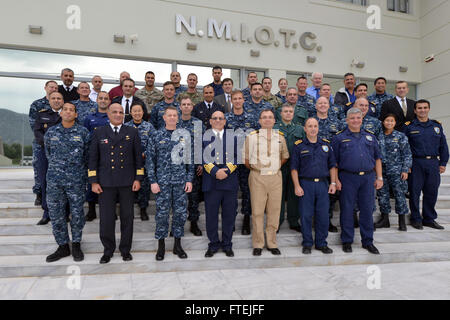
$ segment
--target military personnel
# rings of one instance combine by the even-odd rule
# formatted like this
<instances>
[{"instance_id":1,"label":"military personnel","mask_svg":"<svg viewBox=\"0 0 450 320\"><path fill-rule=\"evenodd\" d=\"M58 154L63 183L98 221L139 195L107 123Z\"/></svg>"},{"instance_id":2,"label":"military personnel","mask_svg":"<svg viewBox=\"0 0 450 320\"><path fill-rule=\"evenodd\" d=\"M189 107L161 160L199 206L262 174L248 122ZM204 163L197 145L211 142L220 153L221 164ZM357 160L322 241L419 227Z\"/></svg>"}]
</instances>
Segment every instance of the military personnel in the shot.
<instances>
[{"instance_id":1,"label":"military personnel","mask_svg":"<svg viewBox=\"0 0 450 320\"><path fill-rule=\"evenodd\" d=\"M98 95L102 90L103 82L103 78L102 80L101 76L95 75L91 80L92 87L89 97L92 101L97 102Z\"/></svg>"},{"instance_id":2,"label":"military personnel","mask_svg":"<svg viewBox=\"0 0 450 320\"><path fill-rule=\"evenodd\" d=\"M331 85L327 83L323 83L325 84L322 84L321 89L319 93L320 97L326 97L329 103L329 111L333 116L339 120L344 120L345 118L345 114L344 109L342 106L334 104L334 100L331 94Z\"/></svg>"},{"instance_id":3,"label":"military personnel","mask_svg":"<svg viewBox=\"0 0 450 320\"><path fill-rule=\"evenodd\" d=\"M282 106L282 101L280 98L276 96L271 93L272 85L272 79L268 77L264 77L262 81L263 91L263 100L269 103L276 109Z\"/></svg>"},{"instance_id":4,"label":"military personnel","mask_svg":"<svg viewBox=\"0 0 450 320\"><path fill-rule=\"evenodd\" d=\"M255 117L259 117L259 113L263 110L268 109L274 110L274 107L269 103L264 101L263 98L263 87L261 83L257 82L251 85L251 98L245 101L244 105L244 109L246 112L251 114L255 116Z\"/></svg>"},{"instance_id":5,"label":"military personnel","mask_svg":"<svg viewBox=\"0 0 450 320\"><path fill-rule=\"evenodd\" d=\"M286 99L287 90L288 86L288 82L286 78L280 78L278 82L279 91L276 94L277 97L280 98L283 104L287 102Z\"/></svg>"},{"instance_id":6,"label":"military personnel","mask_svg":"<svg viewBox=\"0 0 450 320\"><path fill-rule=\"evenodd\" d=\"M232 112L227 113L225 114L226 122L226 128L235 130L235 134L238 135L241 140L237 141L244 141L245 137L251 132L259 128L258 118L251 114L244 111L244 98L242 92L238 90L236 90L231 93L231 97L233 106ZM244 164L238 164L237 169L237 174L239 182L239 187L241 191L241 212L244 216L243 224L241 233L244 235L248 235L251 233L250 228L251 206L250 197L250 192L248 183L248 179L250 171ZM239 153L242 150L238 150Z\"/></svg>"},{"instance_id":7,"label":"military personnel","mask_svg":"<svg viewBox=\"0 0 450 320\"><path fill-rule=\"evenodd\" d=\"M299 200L295 193L293 182L291 178L290 162L286 162L281 168L282 176L282 192L280 216L280 220L279 225L281 226L285 218L285 206L287 201L287 219L289 224L289 228L298 232L301 232L301 228L299 224L299 219L300 217L298 207L298 202ZM289 153L291 154L294 146L294 142L301 139L304 139L305 133L302 126L292 122L294 115L294 106L287 104L283 104L281 112L281 120L274 125L273 130L278 129L285 139Z\"/></svg>"},{"instance_id":8,"label":"military personnel","mask_svg":"<svg viewBox=\"0 0 450 320\"><path fill-rule=\"evenodd\" d=\"M360 230L363 248L367 249L370 253L379 254L378 250L373 244L373 233L374 229L373 220L374 200L375 193L374 189L379 190L383 185L381 154L377 140L374 135L361 128L362 122L362 113L360 109L353 108L348 111L346 120L348 127L343 131L335 136L332 141L332 147L336 160L339 171L337 182L337 190L341 190L340 199L340 205L341 213L340 218L341 230L341 238L344 252L352 252L351 244L353 243L354 235L354 226L353 211L357 203L360 210Z\"/></svg>"},{"instance_id":9,"label":"military personnel","mask_svg":"<svg viewBox=\"0 0 450 320\"><path fill-rule=\"evenodd\" d=\"M385 156L382 160L384 185L378 192L378 199L381 215L381 219L373 226L376 228L390 228L389 215L391 210L389 188L392 188L395 199L395 211L398 216L400 231L407 231L405 217L408 212L408 208L405 195L407 191L407 177L412 165L412 156L407 137L401 132L394 130L396 123L396 115L390 114L383 120L385 151Z\"/></svg>"},{"instance_id":10,"label":"military personnel","mask_svg":"<svg viewBox=\"0 0 450 320\"><path fill-rule=\"evenodd\" d=\"M36 120L35 120L33 129L36 143L40 146L36 153L37 162L36 163L38 180L41 187L42 197L43 218L36 224L43 225L47 224L50 220L48 212L46 193L47 188L46 187L47 183L46 178L48 167L48 160L45 153L44 144L44 136L49 128L59 123L61 120L59 113L64 103L63 95L56 91L49 94L49 99L50 109L42 109L38 112Z\"/></svg>"},{"instance_id":11,"label":"military personnel","mask_svg":"<svg viewBox=\"0 0 450 320\"><path fill-rule=\"evenodd\" d=\"M81 261L85 258L81 248L82 232L85 222L83 207L86 192L89 133L85 127L76 123L77 111L75 105L69 103L65 103L60 113L62 121L48 130L44 136L45 152L48 160L47 183L47 199L49 214L52 224L53 235L59 247L55 252L46 258L46 262L53 262L70 255L68 228L66 222L66 202L69 203L71 212L72 254L74 261Z\"/></svg>"},{"instance_id":12,"label":"military personnel","mask_svg":"<svg viewBox=\"0 0 450 320\"><path fill-rule=\"evenodd\" d=\"M286 97L287 101L286 103L293 106L295 109L294 114L293 123L302 125L303 126L305 122L308 117L308 111L304 107L299 105L298 102L298 93L296 88L292 87L290 87L287 91ZM276 116L276 121L281 121L281 108L277 108L275 112Z\"/></svg>"},{"instance_id":13,"label":"military personnel","mask_svg":"<svg viewBox=\"0 0 450 320\"><path fill-rule=\"evenodd\" d=\"M405 135L408 137L413 159L411 172L408 181L410 197L409 201L411 213L411 225L417 229L421 229L425 226L437 229L445 229L435 221L437 217L435 206L437 199L440 182L440 175L445 172L447 163L449 159L449 154L448 147L441 123L435 120L429 119L430 106L430 102L422 99L415 103L414 110L416 117L412 122L407 122L404 131ZM422 217L420 214L419 207L420 193L423 193Z\"/></svg>"},{"instance_id":14,"label":"military personnel","mask_svg":"<svg viewBox=\"0 0 450 320\"><path fill-rule=\"evenodd\" d=\"M394 96L393 95L386 92L386 86L387 80L383 77L379 77L374 81L375 91L369 97L368 95L368 100L374 102L376 105L376 113L375 118L379 118L381 114L381 109L383 102L394 98Z\"/></svg>"},{"instance_id":15,"label":"military personnel","mask_svg":"<svg viewBox=\"0 0 450 320\"><path fill-rule=\"evenodd\" d=\"M345 106L348 102L352 103L356 100L354 87L355 89L355 77L353 73L346 73L344 76L344 87L339 89L336 93L334 99L334 104L342 106Z\"/></svg>"},{"instance_id":16,"label":"military personnel","mask_svg":"<svg viewBox=\"0 0 450 320\"><path fill-rule=\"evenodd\" d=\"M186 91L179 95L176 99L178 103L180 103L182 98L187 97L189 97L194 105L194 106L203 101L203 95L197 91L197 87L198 79L196 74L194 73L190 73L187 78L188 87Z\"/></svg>"},{"instance_id":17,"label":"military personnel","mask_svg":"<svg viewBox=\"0 0 450 320\"><path fill-rule=\"evenodd\" d=\"M88 115L97 113L97 103L93 101L89 98L90 92L90 87L88 83L83 81L79 83L78 88L79 99L70 102L75 105L77 109L77 122L81 125L83 125L85 120Z\"/></svg>"},{"instance_id":18,"label":"military personnel","mask_svg":"<svg viewBox=\"0 0 450 320\"><path fill-rule=\"evenodd\" d=\"M280 255L281 253L277 246L276 234L279 224L279 216L281 208L282 186L282 175L280 168L288 161L289 153L284 136L277 130L272 130L275 123L275 116L273 110L264 110L260 113L259 122L262 128L257 131L253 131L250 135L246 137L244 153L243 157L247 168L250 169L249 182L252 210L252 222L253 228L252 237L253 255L260 256L265 243L264 232L264 211L267 215L266 222L266 229L267 249L274 255Z\"/></svg>"},{"instance_id":19,"label":"military personnel","mask_svg":"<svg viewBox=\"0 0 450 320\"><path fill-rule=\"evenodd\" d=\"M192 192L188 193L188 219L191 223L190 230L195 236L201 236L202 232L198 226L198 222L200 214L199 209L199 204L203 198L202 189L201 191L202 182L203 166L200 164L195 166L195 172L193 176L192 187ZM194 139L198 138L202 139L205 128L201 121L191 115L193 108L193 103L189 97L183 97L180 104L181 114L178 126L181 128L188 130L191 136L191 143L194 143ZM197 161L193 163L199 163L202 161ZM194 148L195 156L197 153Z\"/></svg>"},{"instance_id":20,"label":"military personnel","mask_svg":"<svg viewBox=\"0 0 450 320\"><path fill-rule=\"evenodd\" d=\"M68 102L79 99L80 97L76 87L73 85L74 77L74 71L68 68L64 68L61 72L61 80L63 84L58 86L58 92L59 92L63 95L64 101L64 102Z\"/></svg>"},{"instance_id":21,"label":"military personnel","mask_svg":"<svg viewBox=\"0 0 450 320\"><path fill-rule=\"evenodd\" d=\"M328 213L329 209L328 194L334 194L336 191L336 178L337 174L335 157L331 148L328 140L318 138L319 124L317 120L313 118L309 118L305 124L306 139L297 140L293 149L290 162L291 175L295 189L295 194L299 197L299 205L301 220L303 242L302 243L304 254L310 254L313 243L312 230L312 220L314 216L315 242L315 248L321 251L325 254L331 254L333 251L327 245L326 239L328 235ZM332 180L328 187L328 178Z\"/></svg>"},{"instance_id":22,"label":"military personnel","mask_svg":"<svg viewBox=\"0 0 450 320\"><path fill-rule=\"evenodd\" d=\"M238 158L237 151L238 144L236 136L229 130L225 131L225 116L223 112L219 110L214 112L210 120L212 130L207 131L206 135L203 142L203 155L204 173L202 187L205 197L206 228L209 242L205 257L210 258L221 248L228 257L233 257L234 253L232 249L232 238L236 215L237 205L237 200L238 180L236 171ZM221 208L222 240L220 240L218 233L218 221L220 208Z\"/></svg>"},{"instance_id":23,"label":"military personnel","mask_svg":"<svg viewBox=\"0 0 450 320\"><path fill-rule=\"evenodd\" d=\"M368 110L368 114L369 116L379 118L375 116L377 111L377 106L375 102L369 100L367 95L368 93L368 88L367 84L363 83L361 83L356 86L355 91L355 97L356 97L355 101L360 98L364 98L368 100L369 104ZM345 105L344 110L345 113L351 108L355 105L354 104L350 102Z\"/></svg>"},{"instance_id":24,"label":"military personnel","mask_svg":"<svg viewBox=\"0 0 450 320\"><path fill-rule=\"evenodd\" d=\"M91 114L86 117L84 121L84 127L86 127L92 136L94 130L98 127L104 126L109 124L109 120L107 112L108 107L111 103L109 95L106 91L101 91L97 97L97 104L98 108L96 114ZM87 222L88 221L93 221L96 217L96 210L95 206L98 201L98 195L92 191L92 187L89 183L86 196L86 200L89 205L89 209L87 214L85 218Z\"/></svg>"},{"instance_id":25,"label":"military personnel","mask_svg":"<svg viewBox=\"0 0 450 320\"><path fill-rule=\"evenodd\" d=\"M302 76L300 77L299 77L296 84L298 91L298 93L297 104L305 108L308 112L308 116L311 117L313 116L315 112L315 107L314 109L316 99L312 96L306 93L306 88L307 90L308 85L306 77Z\"/></svg>"},{"instance_id":26,"label":"military personnel","mask_svg":"<svg viewBox=\"0 0 450 320\"><path fill-rule=\"evenodd\" d=\"M179 258L184 259L188 257L181 245L181 237L184 236L184 229L187 213L187 198L186 193L192 192L192 183L194 172L194 166L191 155L190 133L186 130L179 129L175 132L178 121L178 112L176 108L172 107L166 107L163 118L166 125L158 130L149 140L146 151L146 167L152 193L156 194L156 226L155 237L158 241L158 248L155 259L159 261L164 259L165 251L165 240L168 236L169 222L169 215L171 208L173 212L172 221L172 232L175 239L173 251ZM183 149L177 152L178 157L174 157L173 150L181 145Z\"/></svg>"},{"instance_id":27,"label":"military personnel","mask_svg":"<svg viewBox=\"0 0 450 320\"><path fill-rule=\"evenodd\" d=\"M123 107L117 103L113 103L108 108L109 125L97 128L94 132L91 142L89 152L88 178L92 186L92 191L99 194L100 228L100 238L104 248L104 253L100 260L101 264L108 263L112 257L116 248L115 225L116 201L119 197L120 209L120 222L121 236L119 248L124 261L132 261L131 248L132 244L134 211L133 213L134 193L140 189L140 182L144 177L144 170L141 146L138 130L132 127L123 125L124 115Z\"/></svg>"},{"instance_id":28,"label":"military personnel","mask_svg":"<svg viewBox=\"0 0 450 320\"><path fill-rule=\"evenodd\" d=\"M170 81L174 84L175 90L175 99L177 98L179 94L186 91L187 89L186 87L180 84L181 78L180 72L174 71L170 73Z\"/></svg>"},{"instance_id":29,"label":"military personnel","mask_svg":"<svg viewBox=\"0 0 450 320\"><path fill-rule=\"evenodd\" d=\"M247 76L247 78L248 86L242 90L242 92L244 96L245 101L250 101L251 99L251 87L253 84L258 82L257 72L249 72Z\"/></svg>"},{"instance_id":30,"label":"military personnel","mask_svg":"<svg viewBox=\"0 0 450 320\"><path fill-rule=\"evenodd\" d=\"M151 111L155 104L161 101L164 97L162 92L154 86L155 80L155 75L152 71L148 71L145 75L145 86L137 91L134 96L139 98L144 101L147 108L149 115Z\"/></svg>"},{"instance_id":31,"label":"military personnel","mask_svg":"<svg viewBox=\"0 0 450 320\"><path fill-rule=\"evenodd\" d=\"M51 80L46 82L44 89L46 93L46 96L40 99L36 100L30 105L29 116L29 121L32 132L34 129L34 124L36 120L39 111L43 109L50 110L49 97L50 93L58 91L58 84L54 81ZM42 191L37 172L37 153L40 152L41 145L37 143L35 139L33 139L32 146L32 151L33 159L32 161L34 173L34 180L33 193L36 194L35 205L38 206L42 204Z\"/></svg>"},{"instance_id":32,"label":"military personnel","mask_svg":"<svg viewBox=\"0 0 450 320\"><path fill-rule=\"evenodd\" d=\"M163 84L163 91L164 99L156 104L152 109L150 115L150 121L156 130L158 130L166 125L164 122L163 117L165 110L168 106L173 106L179 109L179 103L175 99L175 87L173 83L168 81Z\"/></svg>"},{"instance_id":33,"label":"military personnel","mask_svg":"<svg viewBox=\"0 0 450 320\"><path fill-rule=\"evenodd\" d=\"M125 125L133 127L138 130L141 141L142 155L143 159L145 159L145 153L147 148L148 142L151 137L155 132L155 130L152 124L148 122L143 120L144 112L144 106L137 104L131 105L130 113L133 119L125 123ZM147 212L147 208L149 204L150 192L150 186L149 181L147 176L145 176L141 182L141 187L137 194L137 200L140 210L140 216L142 221L148 221L149 219Z\"/></svg>"},{"instance_id":34,"label":"military personnel","mask_svg":"<svg viewBox=\"0 0 450 320\"><path fill-rule=\"evenodd\" d=\"M213 82L209 84L209 85L213 87L214 91L214 95L216 96L220 95L224 93L224 91L222 87L222 82L221 78L223 74L222 72L222 68L219 66L214 66L212 69ZM193 100L194 105L196 104Z\"/></svg>"}]
</instances>

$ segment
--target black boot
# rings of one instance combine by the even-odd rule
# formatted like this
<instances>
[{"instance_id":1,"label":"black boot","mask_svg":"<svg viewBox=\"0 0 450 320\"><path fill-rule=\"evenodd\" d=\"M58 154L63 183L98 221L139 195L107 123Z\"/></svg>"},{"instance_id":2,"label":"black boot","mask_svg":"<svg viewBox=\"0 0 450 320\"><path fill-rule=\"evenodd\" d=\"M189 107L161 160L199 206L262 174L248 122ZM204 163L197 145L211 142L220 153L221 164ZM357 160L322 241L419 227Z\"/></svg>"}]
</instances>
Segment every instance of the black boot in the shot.
<instances>
[{"instance_id":1,"label":"black boot","mask_svg":"<svg viewBox=\"0 0 450 320\"><path fill-rule=\"evenodd\" d=\"M34 204L36 206L41 206L42 204L42 195L43 194L39 193L37 195L36 193L36 198Z\"/></svg>"},{"instance_id":2,"label":"black boot","mask_svg":"<svg viewBox=\"0 0 450 320\"><path fill-rule=\"evenodd\" d=\"M181 239L179 238L175 238L174 246L173 251L174 254L178 255L178 257L182 259L186 259L187 258L187 254L186 254L181 245Z\"/></svg>"},{"instance_id":3,"label":"black boot","mask_svg":"<svg viewBox=\"0 0 450 320\"><path fill-rule=\"evenodd\" d=\"M405 215L400 215L398 216L399 220L399 226L398 230L403 231L407 231L407 229L405 219Z\"/></svg>"},{"instance_id":4,"label":"black boot","mask_svg":"<svg viewBox=\"0 0 450 320\"><path fill-rule=\"evenodd\" d=\"M202 233L198 226L196 221L191 221L190 232L191 232L196 236L202 236Z\"/></svg>"},{"instance_id":5,"label":"black boot","mask_svg":"<svg viewBox=\"0 0 450 320\"><path fill-rule=\"evenodd\" d=\"M73 242L72 245L72 255L74 259L74 261L78 261L77 262L85 260L84 259L84 255L81 249L80 243L78 242Z\"/></svg>"},{"instance_id":6,"label":"black boot","mask_svg":"<svg viewBox=\"0 0 450 320\"><path fill-rule=\"evenodd\" d=\"M87 222L88 221L94 221L92 220L96 219L96 211L95 202L91 201L93 202L88 202L89 206L89 209L87 214L85 218Z\"/></svg>"},{"instance_id":7,"label":"black boot","mask_svg":"<svg viewBox=\"0 0 450 320\"><path fill-rule=\"evenodd\" d=\"M141 208L140 211L141 220L144 221L148 221L149 219L148 214L147 216L146 208Z\"/></svg>"},{"instance_id":8,"label":"black boot","mask_svg":"<svg viewBox=\"0 0 450 320\"><path fill-rule=\"evenodd\" d=\"M357 212L358 211L354 211L353 213L354 223L354 228L359 228L359 222Z\"/></svg>"},{"instance_id":9,"label":"black boot","mask_svg":"<svg viewBox=\"0 0 450 320\"><path fill-rule=\"evenodd\" d=\"M65 244L58 247L58 249L52 254L48 256L47 255L46 262L54 262L60 260L60 259L65 257L70 256L70 251L69 244Z\"/></svg>"},{"instance_id":10,"label":"black boot","mask_svg":"<svg viewBox=\"0 0 450 320\"><path fill-rule=\"evenodd\" d=\"M163 239L159 239L158 244L158 248L156 256L156 260L160 261L164 259L165 251L165 240Z\"/></svg>"},{"instance_id":11,"label":"black boot","mask_svg":"<svg viewBox=\"0 0 450 320\"><path fill-rule=\"evenodd\" d=\"M389 214L383 214L382 212L380 219L374 225L375 228L389 228L390 226L389 218Z\"/></svg>"},{"instance_id":12,"label":"black boot","mask_svg":"<svg viewBox=\"0 0 450 320\"><path fill-rule=\"evenodd\" d=\"M250 230L250 215L244 215L243 226L242 225L242 230L241 234L244 235L250 235L251 231Z\"/></svg>"}]
</instances>

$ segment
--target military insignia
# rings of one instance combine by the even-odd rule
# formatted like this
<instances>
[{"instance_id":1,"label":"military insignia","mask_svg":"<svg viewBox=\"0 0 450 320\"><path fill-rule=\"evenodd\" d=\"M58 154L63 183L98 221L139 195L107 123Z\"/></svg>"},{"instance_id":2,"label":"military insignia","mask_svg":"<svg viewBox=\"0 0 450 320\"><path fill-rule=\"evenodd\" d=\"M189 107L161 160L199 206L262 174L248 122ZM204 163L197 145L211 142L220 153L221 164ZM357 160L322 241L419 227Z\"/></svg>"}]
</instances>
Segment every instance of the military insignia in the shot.
<instances>
[{"instance_id":1,"label":"military insignia","mask_svg":"<svg viewBox=\"0 0 450 320\"><path fill-rule=\"evenodd\" d=\"M353 103L350 102L345 105L348 106L349 106Z\"/></svg>"},{"instance_id":2,"label":"military insignia","mask_svg":"<svg viewBox=\"0 0 450 320\"><path fill-rule=\"evenodd\" d=\"M245 123L245 127L249 128L251 125L250 123Z\"/></svg>"},{"instance_id":3,"label":"military insignia","mask_svg":"<svg viewBox=\"0 0 450 320\"><path fill-rule=\"evenodd\" d=\"M328 143L329 143L331 142L327 139L321 139L324 141Z\"/></svg>"},{"instance_id":4,"label":"military insignia","mask_svg":"<svg viewBox=\"0 0 450 320\"><path fill-rule=\"evenodd\" d=\"M414 134L418 134L421 132L419 131L412 131L409 133Z\"/></svg>"},{"instance_id":5,"label":"military insignia","mask_svg":"<svg viewBox=\"0 0 450 320\"><path fill-rule=\"evenodd\" d=\"M302 153L300 154L304 154L309 153L309 150L305 150L300 152Z\"/></svg>"},{"instance_id":6,"label":"military insignia","mask_svg":"<svg viewBox=\"0 0 450 320\"><path fill-rule=\"evenodd\" d=\"M159 144L162 144L167 143L165 142L167 141L163 140L159 142L161 143Z\"/></svg>"},{"instance_id":7,"label":"military insignia","mask_svg":"<svg viewBox=\"0 0 450 320\"><path fill-rule=\"evenodd\" d=\"M300 138L300 140L297 140L295 143L295 145L298 145L302 143L303 142Z\"/></svg>"},{"instance_id":8,"label":"military insignia","mask_svg":"<svg viewBox=\"0 0 450 320\"><path fill-rule=\"evenodd\" d=\"M73 141L81 141L81 136L74 136L73 139Z\"/></svg>"},{"instance_id":9,"label":"military insignia","mask_svg":"<svg viewBox=\"0 0 450 320\"><path fill-rule=\"evenodd\" d=\"M342 140L342 142L349 142L352 140L350 139L346 139Z\"/></svg>"},{"instance_id":10,"label":"military insignia","mask_svg":"<svg viewBox=\"0 0 450 320\"><path fill-rule=\"evenodd\" d=\"M130 140L130 138L127 134L126 139L126 140Z\"/></svg>"},{"instance_id":11,"label":"military insignia","mask_svg":"<svg viewBox=\"0 0 450 320\"><path fill-rule=\"evenodd\" d=\"M411 124L411 121L406 121L408 122L405 122L406 127L407 126Z\"/></svg>"},{"instance_id":12,"label":"military insignia","mask_svg":"<svg viewBox=\"0 0 450 320\"><path fill-rule=\"evenodd\" d=\"M322 148L324 152L328 152L329 151L329 147L325 145L323 146L322 147Z\"/></svg>"},{"instance_id":13,"label":"military insignia","mask_svg":"<svg viewBox=\"0 0 450 320\"><path fill-rule=\"evenodd\" d=\"M397 139L393 139L393 142L399 142L399 140Z\"/></svg>"},{"instance_id":14,"label":"military insignia","mask_svg":"<svg viewBox=\"0 0 450 320\"><path fill-rule=\"evenodd\" d=\"M369 141L373 141L373 140L372 136L366 136L366 139Z\"/></svg>"},{"instance_id":15,"label":"military insignia","mask_svg":"<svg viewBox=\"0 0 450 320\"><path fill-rule=\"evenodd\" d=\"M100 140L100 143L103 144L108 144L108 139L104 139Z\"/></svg>"},{"instance_id":16,"label":"military insignia","mask_svg":"<svg viewBox=\"0 0 450 320\"><path fill-rule=\"evenodd\" d=\"M59 138L55 136L56 137L53 137L49 140L54 141L59 141Z\"/></svg>"},{"instance_id":17,"label":"military insignia","mask_svg":"<svg viewBox=\"0 0 450 320\"><path fill-rule=\"evenodd\" d=\"M44 124L44 125L45 130L48 126L47 124Z\"/></svg>"},{"instance_id":18,"label":"military insignia","mask_svg":"<svg viewBox=\"0 0 450 320\"><path fill-rule=\"evenodd\" d=\"M440 134L440 128L438 127L434 127L434 131L438 134Z\"/></svg>"},{"instance_id":19,"label":"military insignia","mask_svg":"<svg viewBox=\"0 0 450 320\"><path fill-rule=\"evenodd\" d=\"M374 132L367 129L366 130L366 131L372 134L373 136L374 134Z\"/></svg>"},{"instance_id":20,"label":"military insignia","mask_svg":"<svg viewBox=\"0 0 450 320\"><path fill-rule=\"evenodd\" d=\"M431 120L438 124L441 124L441 122L437 120Z\"/></svg>"}]
</instances>

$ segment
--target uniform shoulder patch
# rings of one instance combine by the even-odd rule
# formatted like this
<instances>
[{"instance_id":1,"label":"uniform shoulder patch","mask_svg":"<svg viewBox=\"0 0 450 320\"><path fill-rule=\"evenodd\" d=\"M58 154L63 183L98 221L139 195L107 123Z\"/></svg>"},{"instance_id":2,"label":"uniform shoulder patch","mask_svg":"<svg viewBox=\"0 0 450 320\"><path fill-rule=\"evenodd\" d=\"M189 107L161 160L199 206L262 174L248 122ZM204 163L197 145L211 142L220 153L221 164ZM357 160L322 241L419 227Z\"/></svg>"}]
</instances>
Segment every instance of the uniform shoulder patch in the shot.
<instances>
[{"instance_id":1,"label":"uniform shoulder patch","mask_svg":"<svg viewBox=\"0 0 450 320\"><path fill-rule=\"evenodd\" d=\"M434 122L441 125L441 122L437 120L431 120Z\"/></svg>"},{"instance_id":2,"label":"uniform shoulder patch","mask_svg":"<svg viewBox=\"0 0 450 320\"><path fill-rule=\"evenodd\" d=\"M279 130L280 131L278 131L280 135L284 136L285 134Z\"/></svg>"},{"instance_id":3,"label":"uniform shoulder patch","mask_svg":"<svg viewBox=\"0 0 450 320\"><path fill-rule=\"evenodd\" d=\"M411 121L406 121L408 122L405 122L406 127L407 126L411 124Z\"/></svg>"},{"instance_id":4,"label":"uniform shoulder patch","mask_svg":"<svg viewBox=\"0 0 450 320\"><path fill-rule=\"evenodd\" d=\"M321 139L325 142L329 143L331 142L327 139Z\"/></svg>"},{"instance_id":5,"label":"uniform shoulder patch","mask_svg":"<svg viewBox=\"0 0 450 320\"><path fill-rule=\"evenodd\" d=\"M302 143L304 141L300 139L301 140L297 140L295 143L295 145L298 145Z\"/></svg>"}]
</instances>

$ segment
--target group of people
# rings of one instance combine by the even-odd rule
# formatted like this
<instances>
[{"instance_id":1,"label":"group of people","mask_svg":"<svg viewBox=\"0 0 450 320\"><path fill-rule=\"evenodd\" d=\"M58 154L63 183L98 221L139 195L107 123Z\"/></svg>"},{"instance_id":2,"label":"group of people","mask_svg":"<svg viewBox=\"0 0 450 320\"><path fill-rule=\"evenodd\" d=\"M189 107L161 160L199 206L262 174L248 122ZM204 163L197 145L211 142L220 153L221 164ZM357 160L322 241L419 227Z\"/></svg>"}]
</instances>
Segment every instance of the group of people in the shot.
<instances>
[{"instance_id":1,"label":"group of people","mask_svg":"<svg viewBox=\"0 0 450 320\"><path fill-rule=\"evenodd\" d=\"M302 234L302 254L310 254L313 245L325 254L333 253L327 242L328 232L339 232L331 222L335 203L339 200L342 250L351 253L355 227L360 229L363 248L374 254L380 253L373 243L374 229L389 227L390 197L394 197L400 231L407 231L405 216L411 211L411 226L419 230L425 226L443 229L436 221L435 207L440 179L449 158L447 142L441 124L429 118L430 102L426 100L413 101L407 98L408 84L404 81L396 82L395 96L386 93L386 78L375 79L375 92L369 96L367 83L356 84L354 73L344 75L344 87L333 96L321 73L313 73L310 88L306 76L299 77L295 87L289 87L286 79L278 80L279 92L272 95L272 78L266 77L259 83L255 72L247 74L248 87L237 91L231 78L222 79L222 68L216 65L212 70L213 82L197 92L197 75L191 72L187 77L187 87L181 85L180 72L172 72L162 91L155 88L155 74L150 71L145 74L145 87L138 90L127 71L120 74L120 85L107 92L102 90L103 81L99 75L92 78L92 88L86 81L74 86L74 72L67 68L61 71L62 86L51 80L45 84L46 96L32 103L28 119L36 137L33 143L36 203L42 206L44 213L39 225L51 223L58 249L46 258L49 263L71 255L76 262L85 258L81 248L82 232L85 222L96 219L96 202L99 206L100 236L104 251L99 263L108 263L116 250L115 230L116 204L120 204L120 252L124 261L132 260L131 252L133 232L134 204L138 204L142 221L149 220L147 210L151 193L156 196L155 237L159 242L155 260L163 260L165 255L165 238L174 236L173 253L183 260L188 257L181 244L186 220L190 220L190 231L196 236L203 235L199 227L199 204L204 200L208 246L205 257L211 257L221 249L229 257L233 257L232 240L238 208L238 189L241 193L242 235L252 234L253 255L260 256L265 246L273 255L281 255L277 242L277 234L286 217L290 228ZM381 219L373 223L377 192ZM418 208L421 192L423 196L422 216ZM70 240L67 223L71 225L72 251L69 246ZM85 217L83 208L85 201L90 205ZM221 236L219 236L219 212L221 212ZM409 192L409 210L405 200ZM170 211L173 219L169 228Z\"/></svg>"}]
</instances>

